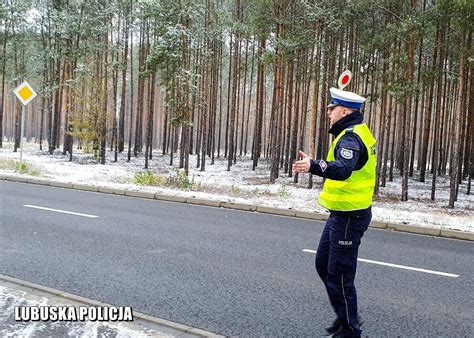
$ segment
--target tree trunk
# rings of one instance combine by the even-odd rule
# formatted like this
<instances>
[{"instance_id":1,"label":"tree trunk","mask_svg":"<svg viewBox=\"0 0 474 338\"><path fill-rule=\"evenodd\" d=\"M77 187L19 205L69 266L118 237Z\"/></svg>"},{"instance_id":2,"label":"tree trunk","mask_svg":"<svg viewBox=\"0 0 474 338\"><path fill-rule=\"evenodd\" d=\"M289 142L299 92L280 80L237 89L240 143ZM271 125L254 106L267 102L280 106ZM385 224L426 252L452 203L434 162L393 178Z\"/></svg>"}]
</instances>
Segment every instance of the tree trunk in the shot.
<instances>
[{"instance_id":1,"label":"tree trunk","mask_svg":"<svg viewBox=\"0 0 474 338\"><path fill-rule=\"evenodd\" d=\"M122 59L123 61L122 77L121 84L121 95L119 111L119 118L118 143L118 150L120 153L124 151L125 127L126 96L127 78L128 52L129 44L128 40L129 36L131 16L131 13L126 10L124 12L125 18L125 27L123 35L124 45L124 50Z\"/></svg>"},{"instance_id":2,"label":"tree trunk","mask_svg":"<svg viewBox=\"0 0 474 338\"><path fill-rule=\"evenodd\" d=\"M154 111L155 103L154 105L155 89L155 74L151 74L149 81L150 82L149 89L150 94L149 95L149 103L147 113L146 145L145 150L145 169L148 169L148 164L149 156L152 151L152 127L154 115Z\"/></svg>"},{"instance_id":3,"label":"tree trunk","mask_svg":"<svg viewBox=\"0 0 474 338\"><path fill-rule=\"evenodd\" d=\"M6 75L5 71L6 67L6 49L8 37L8 23L5 19L4 26L5 24L3 40L2 55L2 82L0 96L0 148L4 147L3 146L3 134L4 136L3 129L4 113L5 81ZM43 39L43 45L44 43L44 37ZM41 146L41 140L40 142L40 148Z\"/></svg>"},{"instance_id":4,"label":"tree trunk","mask_svg":"<svg viewBox=\"0 0 474 338\"><path fill-rule=\"evenodd\" d=\"M257 87L256 104L257 108L256 110L255 127L253 157L253 161L252 170L255 171L261 154L262 146L262 139L264 107L264 64L261 59L261 57L266 47L265 42L265 38L260 38L257 56L258 63L257 70Z\"/></svg>"},{"instance_id":5,"label":"tree trunk","mask_svg":"<svg viewBox=\"0 0 474 338\"><path fill-rule=\"evenodd\" d=\"M421 153L420 176L420 182L425 182L425 177L427 166L428 144L429 144L431 128L432 108L433 99L434 91L434 79L431 79L428 97L428 106L425 113L423 137L422 149ZM438 53L438 49L436 44L433 54L432 69L435 69L437 63ZM436 41L439 41L439 24L436 31Z\"/></svg>"},{"instance_id":6,"label":"tree trunk","mask_svg":"<svg viewBox=\"0 0 474 338\"><path fill-rule=\"evenodd\" d=\"M452 140L454 145L453 160L452 169L450 175L450 191L448 208L454 208L454 203L457 198L457 188L458 182L457 175L459 174L458 169L460 152L459 151L460 136L461 132L462 117L464 114L464 103L463 105L464 98L467 93L465 91L465 85L464 81L465 77L465 55L461 52L459 64L459 77L458 100L458 110L457 114L454 114L454 120L455 130L454 135L451 135Z\"/></svg>"},{"instance_id":7,"label":"tree trunk","mask_svg":"<svg viewBox=\"0 0 474 338\"><path fill-rule=\"evenodd\" d=\"M408 94L406 94L403 105L403 135L402 139L403 157L403 165L402 188L402 192L401 201L408 201L408 181L410 156L410 137L405 137L405 135L409 136L410 124L411 120L409 116L411 111L411 90L413 79L414 47L414 39L413 34L409 34L407 45L407 55L408 59L407 62L406 81L409 87ZM411 5L413 12L416 8L416 0L411 0Z\"/></svg>"},{"instance_id":8,"label":"tree trunk","mask_svg":"<svg viewBox=\"0 0 474 338\"><path fill-rule=\"evenodd\" d=\"M285 157L285 166L284 171L289 174L287 176L292 177L292 172L290 156L291 140L291 133L293 105L293 93L294 71L294 66L295 62L291 60L288 65L287 84L287 115L286 130L287 128L286 135L285 145L286 150Z\"/></svg>"},{"instance_id":9,"label":"tree trunk","mask_svg":"<svg viewBox=\"0 0 474 338\"><path fill-rule=\"evenodd\" d=\"M321 42L318 47L317 58L315 63L315 74L312 101L311 112L310 116L309 137L309 154L310 158L315 159L316 157L316 133L317 121L316 119L318 110L319 86L320 71L321 55ZM321 26L319 22L317 22L316 27L315 39L321 36ZM308 189L313 189L313 181L312 174L309 174L308 185Z\"/></svg>"},{"instance_id":10,"label":"tree trunk","mask_svg":"<svg viewBox=\"0 0 474 338\"><path fill-rule=\"evenodd\" d=\"M440 123L441 107L442 80L442 75L441 70L444 70L444 49L445 48L441 47L438 66L437 86L436 105L434 128L433 158L432 169L433 173L431 195L431 200L435 200L436 185L437 173L437 169L440 149L439 148ZM443 25L441 29L440 40L441 43L444 42L445 37L446 27Z\"/></svg>"},{"instance_id":11,"label":"tree trunk","mask_svg":"<svg viewBox=\"0 0 474 338\"><path fill-rule=\"evenodd\" d=\"M106 144L107 130L106 126L107 120L108 98L108 32L104 32L104 49L105 47L103 70L103 88L102 92L103 98L102 105L103 103L101 114L100 112L101 117L100 122L101 126L100 127L100 163L105 165L106 157Z\"/></svg>"},{"instance_id":12,"label":"tree trunk","mask_svg":"<svg viewBox=\"0 0 474 338\"><path fill-rule=\"evenodd\" d=\"M130 32L126 32L130 34L130 102L129 106L130 114L129 122L128 127L129 125L128 147L127 158L127 162L130 162L131 158L132 140L132 135L134 123L133 109L134 101L134 87L133 74L134 76L133 67L133 34ZM133 9L133 0L130 0L130 16L132 15ZM130 17L129 21L130 23L132 19ZM127 60L124 61L127 62ZM166 135L165 138L166 140Z\"/></svg>"},{"instance_id":13,"label":"tree trunk","mask_svg":"<svg viewBox=\"0 0 474 338\"><path fill-rule=\"evenodd\" d=\"M236 116L236 100L238 80L239 74L237 65L239 64L240 50L239 52L240 42L240 35L238 32L235 37L237 39L234 43L233 61L232 82L231 107L228 140L228 164L227 171L229 171L233 163L234 149L235 118ZM235 20L240 22L240 17L241 9L240 0L236 0Z\"/></svg>"}]
</instances>

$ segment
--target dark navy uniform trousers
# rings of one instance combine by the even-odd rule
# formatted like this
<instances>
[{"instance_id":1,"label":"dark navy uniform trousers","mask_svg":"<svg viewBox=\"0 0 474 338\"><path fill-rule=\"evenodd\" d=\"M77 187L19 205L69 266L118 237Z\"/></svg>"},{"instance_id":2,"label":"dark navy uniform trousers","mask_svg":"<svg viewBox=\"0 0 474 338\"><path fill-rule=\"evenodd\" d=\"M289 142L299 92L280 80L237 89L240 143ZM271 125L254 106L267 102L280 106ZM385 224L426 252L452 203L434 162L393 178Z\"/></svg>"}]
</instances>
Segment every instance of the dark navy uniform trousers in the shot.
<instances>
[{"instance_id":1,"label":"dark navy uniform trousers","mask_svg":"<svg viewBox=\"0 0 474 338\"><path fill-rule=\"evenodd\" d=\"M357 263L358 251L362 236L367 229L372 216L370 208L364 213L359 215L349 216L338 214L331 214L327 221L321 237L316 256L316 269L327 290L331 304L335 311L341 323L343 336L352 337L361 337L360 323L358 321L357 296L354 284Z\"/></svg>"}]
</instances>

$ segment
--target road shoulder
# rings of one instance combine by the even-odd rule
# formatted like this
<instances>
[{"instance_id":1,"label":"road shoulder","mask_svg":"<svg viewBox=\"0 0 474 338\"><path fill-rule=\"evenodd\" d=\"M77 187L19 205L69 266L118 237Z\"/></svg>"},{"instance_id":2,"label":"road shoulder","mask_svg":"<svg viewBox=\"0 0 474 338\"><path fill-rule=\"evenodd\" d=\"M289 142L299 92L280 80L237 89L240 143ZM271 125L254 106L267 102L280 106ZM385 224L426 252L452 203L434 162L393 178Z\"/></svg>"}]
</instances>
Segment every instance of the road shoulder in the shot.
<instances>
[{"instance_id":1,"label":"road shoulder","mask_svg":"<svg viewBox=\"0 0 474 338\"><path fill-rule=\"evenodd\" d=\"M112 307L113 305L101 302L51 288L12 277L0 274L0 308L2 312L0 319L0 336L5 334L33 332L38 335L53 336L76 334L80 333L85 334L93 332L114 335L122 334L130 336L155 337L222 337L213 333L203 330L146 314L133 310L133 321L129 322L89 321L45 321L15 321L14 307L25 306L48 306L55 307L72 306L76 308L83 307Z\"/></svg>"},{"instance_id":2,"label":"road shoulder","mask_svg":"<svg viewBox=\"0 0 474 338\"><path fill-rule=\"evenodd\" d=\"M131 197L153 199L172 202L183 203L212 207L217 207L238 210L253 211L281 216L309 219L323 221L327 220L328 213L309 212L305 212L289 209L256 206L251 204L231 203L224 201L209 200L201 198L175 196L159 193L148 193L122 189L111 189L106 187L69 184L52 180L24 177L10 175L0 174L0 180L41 185L53 187L95 192L108 194L123 195ZM474 241L474 233L437 227L429 227L412 224L403 224L372 220L370 227L373 228L417 234L463 240Z\"/></svg>"}]
</instances>

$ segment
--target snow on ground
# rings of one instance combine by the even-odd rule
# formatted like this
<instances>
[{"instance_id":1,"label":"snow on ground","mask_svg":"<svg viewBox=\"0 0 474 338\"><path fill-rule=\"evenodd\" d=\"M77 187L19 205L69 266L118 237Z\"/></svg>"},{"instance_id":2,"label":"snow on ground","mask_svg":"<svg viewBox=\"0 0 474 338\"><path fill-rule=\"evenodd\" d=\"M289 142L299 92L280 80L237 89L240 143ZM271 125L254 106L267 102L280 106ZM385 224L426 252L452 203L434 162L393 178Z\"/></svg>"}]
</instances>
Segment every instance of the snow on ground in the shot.
<instances>
[{"instance_id":1,"label":"snow on ground","mask_svg":"<svg viewBox=\"0 0 474 338\"><path fill-rule=\"evenodd\" d=\"M47 150L47 143L43 147L43 151L39 151L39 145L34 143L25 143L23 157L28 166L28 173L21 173L15 166L14 161L19 161L19 152L13 153L13 142L4 142L0 152L0 173L12 175L31 175L58 181L162 193L180 196L194 197L292 209L303 211L327 212L317 204L317 197L321 189L322 178L314 177L314 189L307 189L308 174L300 174L300 182L296 184L285 173L273 184L269 183L269 162L261 159L256 171L252 171L252 160L248 157L239 158L234 166L227 172L227 158L215 158L215 164L211 166L211 159L206 157L206 169L203 173L196 167L197 159L195 155L190 156L190 165L189 182L184 182L182 174L178 175L179 155L174 157L174 166L169 165L171 155L163 155L158 151L153 151L153 158L149 163L149 170L158 177L158 185L135 185L135 175L144 171L144 154L140 155L136 158L132 155L131 161L127 164L127 152L120 154L117 163L113 163L114 153L108 151L106 165L99 164L92 154L83 154L80 150L74 149L73 161L69 163L69 154L65 155L58 149L51 156ZM431 176L427 177L427 181L423 183L410 179L409 186L409 202L400 202L401 186L401 178L397 175L392 183L387 181L386 187L381 187L380 194L374 198L373 219L383 221L474 232L474 195L466 195L467 184L464 182L459 188L459 195L454 209L447 209L449 197L449 176L439 177L437 181L436 201L431 201Z\"/></svg>"},{"instance_id":2,"label":"snow on ground","mask_svg":"<svg viewBox=\"0 0 474 338\"><path fill-rule=\"evenodd\" d=\"M50 302L50 299L45 296L40 296L33 293L0 285L0 337L56 337L119 337L123 338L134 337L172 337L171 335L161 332L143 327L138 324L130 323L114 323L102 321L99 322L86 320L86 321L15 321L15 308L24 307L63 306L71 306L68 304L63 304L56 301Z\"/></svg>"}]
</instances>

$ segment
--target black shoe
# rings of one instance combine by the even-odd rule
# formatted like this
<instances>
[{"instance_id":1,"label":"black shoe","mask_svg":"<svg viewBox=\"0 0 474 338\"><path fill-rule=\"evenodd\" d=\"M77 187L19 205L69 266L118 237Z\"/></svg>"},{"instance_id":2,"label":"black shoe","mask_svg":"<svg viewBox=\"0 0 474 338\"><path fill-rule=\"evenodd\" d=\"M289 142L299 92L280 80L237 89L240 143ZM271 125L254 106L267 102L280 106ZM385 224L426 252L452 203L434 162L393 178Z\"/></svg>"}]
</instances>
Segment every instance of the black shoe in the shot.
<instances>
[{"instance_id":1,"label":"black shoe","mask_svg":"<svg viewBox=\"0 0 474 338\"><path fill-rule=\"evenodd\" d=\"M329 335L336 334L335 336L336 338L339 330L340 332L341 327L341 323L339 319L340 318L336 318L332 324L331 326L326 328L326 331ZM362 326L363 322L361 319L360 315L358 314L357 318L358 318L359 325Z\"/></svg>"},{"instance_id":2,"label":"black shoe","mask_svg":"<svg viewBox=\"0 0 474 338\"><path fill-rule=\"evenodd\" d=\"M334 333L330 335L330 337L337 338L342 338L344 337L342 328L341 328L335 332Z\"/></svg>"},{"instance_id":3,"label":"black shoe","mask_svg":"<svg viewBox=\"0 0 474 338\"><path fill-rule=\"evenodd\" d=\"M331 326L326 328L326 332L330 335L334 334L339 331L341 327L341 323L339 319L340 318L336 318L332 324Z\"/></svg>"},{"instance_id":4,"label":"black shoe","mask_svg":"<svg viewBox=\"0 0 474 338\"><path fill-rule=\"evenodd\" d=\"M342 328L336 332L329 337L338 338L343 338L348 336L344 334L344 330ZM354 334L352 331L352 335L349 336L351 337L356 337L360 338L361 337L360 330L359 331L357 334Z\"/></svg>"}]
</instances>

